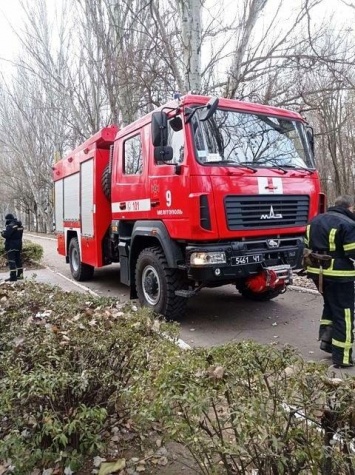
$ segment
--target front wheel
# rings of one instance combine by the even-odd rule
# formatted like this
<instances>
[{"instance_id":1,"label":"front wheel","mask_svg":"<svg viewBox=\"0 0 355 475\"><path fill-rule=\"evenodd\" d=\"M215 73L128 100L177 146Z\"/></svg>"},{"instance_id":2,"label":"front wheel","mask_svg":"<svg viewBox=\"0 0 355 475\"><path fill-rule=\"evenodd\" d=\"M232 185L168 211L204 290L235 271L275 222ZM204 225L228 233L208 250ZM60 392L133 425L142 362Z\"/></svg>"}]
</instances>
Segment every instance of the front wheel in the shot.
<instances>
[{"instance_id":1,"label":"front wheel","mask_svg":"<svg viewBox=\"0 0 355 475\"><path fill-rule=\"evenodd\" d=\"M80 250L79 243L77 238L72 238L69 245L69 262L72 276L75 280L80 281L86 281L91 279L94 273L94 267L90 265L82 263L81 260Z\"/></svg>"},{"instance_id":2,"label":"front wheel","mask_svg":"<svg viewBox=\"0 0 355 475\"><path fill-rule=\"evenodd\" d=\"M184 280L182 272L177 269L169 268L164 254L161 248L157 247L152 247L143 250L138 257L136 265L135 279L138 298L141 305L151 308L155 313L163 315L168 319L174 319L181 318L186 311L187 299L183 297L176 296L174 291L184 289Z\"/></svg>"}]
</instances>

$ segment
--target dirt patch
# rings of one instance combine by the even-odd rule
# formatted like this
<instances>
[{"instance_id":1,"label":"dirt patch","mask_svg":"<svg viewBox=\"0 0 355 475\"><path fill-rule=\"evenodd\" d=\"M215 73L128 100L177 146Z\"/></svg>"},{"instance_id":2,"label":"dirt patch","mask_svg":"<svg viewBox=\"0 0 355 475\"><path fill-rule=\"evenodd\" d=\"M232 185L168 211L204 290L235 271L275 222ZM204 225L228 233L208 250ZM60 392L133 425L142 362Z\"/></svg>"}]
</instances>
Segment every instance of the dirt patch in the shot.
<instances>
[{"instance_id":1,"label":"dirt patch","mask_svg":"<svg viewBox=\"0 0 355 475\"><path fill-rule=\"evenodd\" d=\"M119 472L122 475L138 475L138 473L143 473L147 475L195 475L201 473L198 468L189 451L180 444L173 442L168 443L164 445L159 434L150 434L148 442L146 437L140 436L126 432L126 442L118 441L119 437L114 435L108 453L88 459L85 464L75 475L86 475L98 473L102 463L116 463L120 460L124 461L125 469Z\"/></svg>"}]
</instances>

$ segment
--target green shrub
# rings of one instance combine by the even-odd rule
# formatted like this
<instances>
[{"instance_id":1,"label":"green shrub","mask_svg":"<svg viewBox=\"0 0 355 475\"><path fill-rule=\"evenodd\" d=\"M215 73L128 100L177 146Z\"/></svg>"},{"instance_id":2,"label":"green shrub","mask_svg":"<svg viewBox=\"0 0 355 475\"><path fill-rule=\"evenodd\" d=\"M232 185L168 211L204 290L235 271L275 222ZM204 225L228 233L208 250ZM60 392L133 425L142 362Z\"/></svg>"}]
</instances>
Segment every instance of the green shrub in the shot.
<instances>
[{"instance_id":1,"label":"green shrub","mask_svg":"<svg viewBox=\"0 0 355 475\"><path fill-rule=\"evenodd\" d=\"M24 264L28 264L32 262L39 263L40 263L41 260L43 256L43 247L40 245L27 240L24 240L23 245L22 256Z\"/></svg>"},{"instance_id":2,"label":"green shrub","mask_svg":"<svg viewBox=\"0 0 355 475\"><path fill-rule=\"evenodd\" d=\"M32 263L39 263L43 256L43 248L38 244L24 239L23 244L22 254L23 266L29 266L34 264ZM6 253L4 247L5 242L3 238L0 241L0 267L7 267L7 260Z\"/></svg>"},{"instance_id":3,"label":"green shrub","mask_svg":"<svg viewBox=\"0 0 355 475\"><path fill-rule=\"evenodd\" d=\"M131 413L123 395L133 380L137 380L148 369L150 352L164 354L166 347L176 346L158 336L154 329L157 324L147 310L135 311L129 306L121 309L113 299L99 299L76 293L66 293L58 289L28 281L12 287L4 284L0 288L0 349L0 460L11 460L17 474L31 473L34 466L45 467L56 461L75 469L80 463L83 455L97 452L105 444L101 434L110 415L119 413L123 419Z\"/></svg>"},{"instance_id":4,"label":"green shrub","mask_svg":"<svg viewBox=\"0 0 355 475\"><path fill-rule=\"evenodd\" d=\"M84 455L96 454L104 447L111 423L124 429L127 419L143 432L153 426L161 431L165 439L176 441L188 448L203 474L277 475L344 474L352 473L355 462L352 442L355 435L355 378L340 380L328 377L324 365L304 362L290 347L277 350L272 347L246 342L207 349L181 350L172 342L178 334L178 327L159 322L145 309L137 310L129 305L121 306L114 300L67 292L29 280L12 285L0 284L0 463L10 460L16 475L30 473L35 468L52 468L54 463L74 469L81 465ZM167 340L160 337L156 330L167 333Z\"/></svg>"},{"instance_id":5,"label":"green shrub","mask_svg":"<svg viewBox=\"0 0 355 475\"><path fill-rule=\"evenodd\" d=\"M154 377L146 381L140 380L140 386L135 388L135 397L139 400L141 421L160 421L165 436L186 446L197 462L203 474L237 474L246 475L254 472L264 475L336 473L345 474L355 461L354 454L349 451L352 438L355 434L355 407L354 380L347 380L340 384L326 376L325 367L319 364L306 363L288 348L278 351L272 348L249 342L245 342L208 349L193 350L182 358L178 356L167 359ZM343 443L336 442L336 436L341 435ZM145 388L150 389L145 397Z\"/></svg>"}]
</instances>

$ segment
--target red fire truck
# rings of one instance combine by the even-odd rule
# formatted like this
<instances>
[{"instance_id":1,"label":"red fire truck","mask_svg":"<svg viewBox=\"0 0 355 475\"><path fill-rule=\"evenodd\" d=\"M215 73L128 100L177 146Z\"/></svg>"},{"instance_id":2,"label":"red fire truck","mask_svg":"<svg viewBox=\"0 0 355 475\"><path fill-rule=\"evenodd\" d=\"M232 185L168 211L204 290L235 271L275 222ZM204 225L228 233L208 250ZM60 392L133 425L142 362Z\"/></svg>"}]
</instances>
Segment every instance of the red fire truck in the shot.
<instances>
[{"instance_id":1,"label":"red fire truck","mask_svg":"<svg viewBox=\"0 0 355 475\"><path fill-rule=\"evenodd\" d=\"M288 284L292 283L292 269L299 269L306 223L318 213L324 211L325 203L314 161L312 132L300 115L283 109L235 100L189 94L171 102L120 130L115 126L105 127L54 165L53 176L55 191L55 221L59 252L69 263L74 280L82 281L92 278L95 269L116 262L120 263L119 281L129 286L131 298L138 298L140 303L169 318L180 318L185 310L187 299L203 288L232 284L246 298L267 301L284 292Z\"/></svg>"}]
</instances>

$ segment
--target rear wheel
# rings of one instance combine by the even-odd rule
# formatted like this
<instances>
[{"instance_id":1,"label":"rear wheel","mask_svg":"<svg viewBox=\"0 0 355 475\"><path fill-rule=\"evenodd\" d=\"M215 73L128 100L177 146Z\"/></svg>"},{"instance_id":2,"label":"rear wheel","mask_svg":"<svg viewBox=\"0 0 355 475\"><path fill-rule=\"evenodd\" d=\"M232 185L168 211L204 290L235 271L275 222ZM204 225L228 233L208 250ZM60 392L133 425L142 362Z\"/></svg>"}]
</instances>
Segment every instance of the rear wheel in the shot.
<instances>
[{"instance_id":1,"label":"rear wheel","mask_svg":"<svg viewBox=\"0 0 355 475\"><path fill-rule=\"evenodd\" d=\"M137 293L140 304L151 308L155 313L163 315L168 319L177 319L182 317L186 311L187 299L183 297L176 296L174 291L184 289L184 278L181 270L169 268L162 249L158 247L152 247L143 250L137 259L135 276Z\"/></svg>"},{"instance_id":2,"label":"rear wheel","mask_svg":"<svg viewBox=\"0 0 355 475\"><path fill-rule=\"evenodd\" d=\"M82 263L81 260L79 243L77 238L72 238L69 245L69 262L72 276L75 280L79 281L83 281L90 280L94 273L94 267L90 265Z\"/></svg>"}]
</instances>

